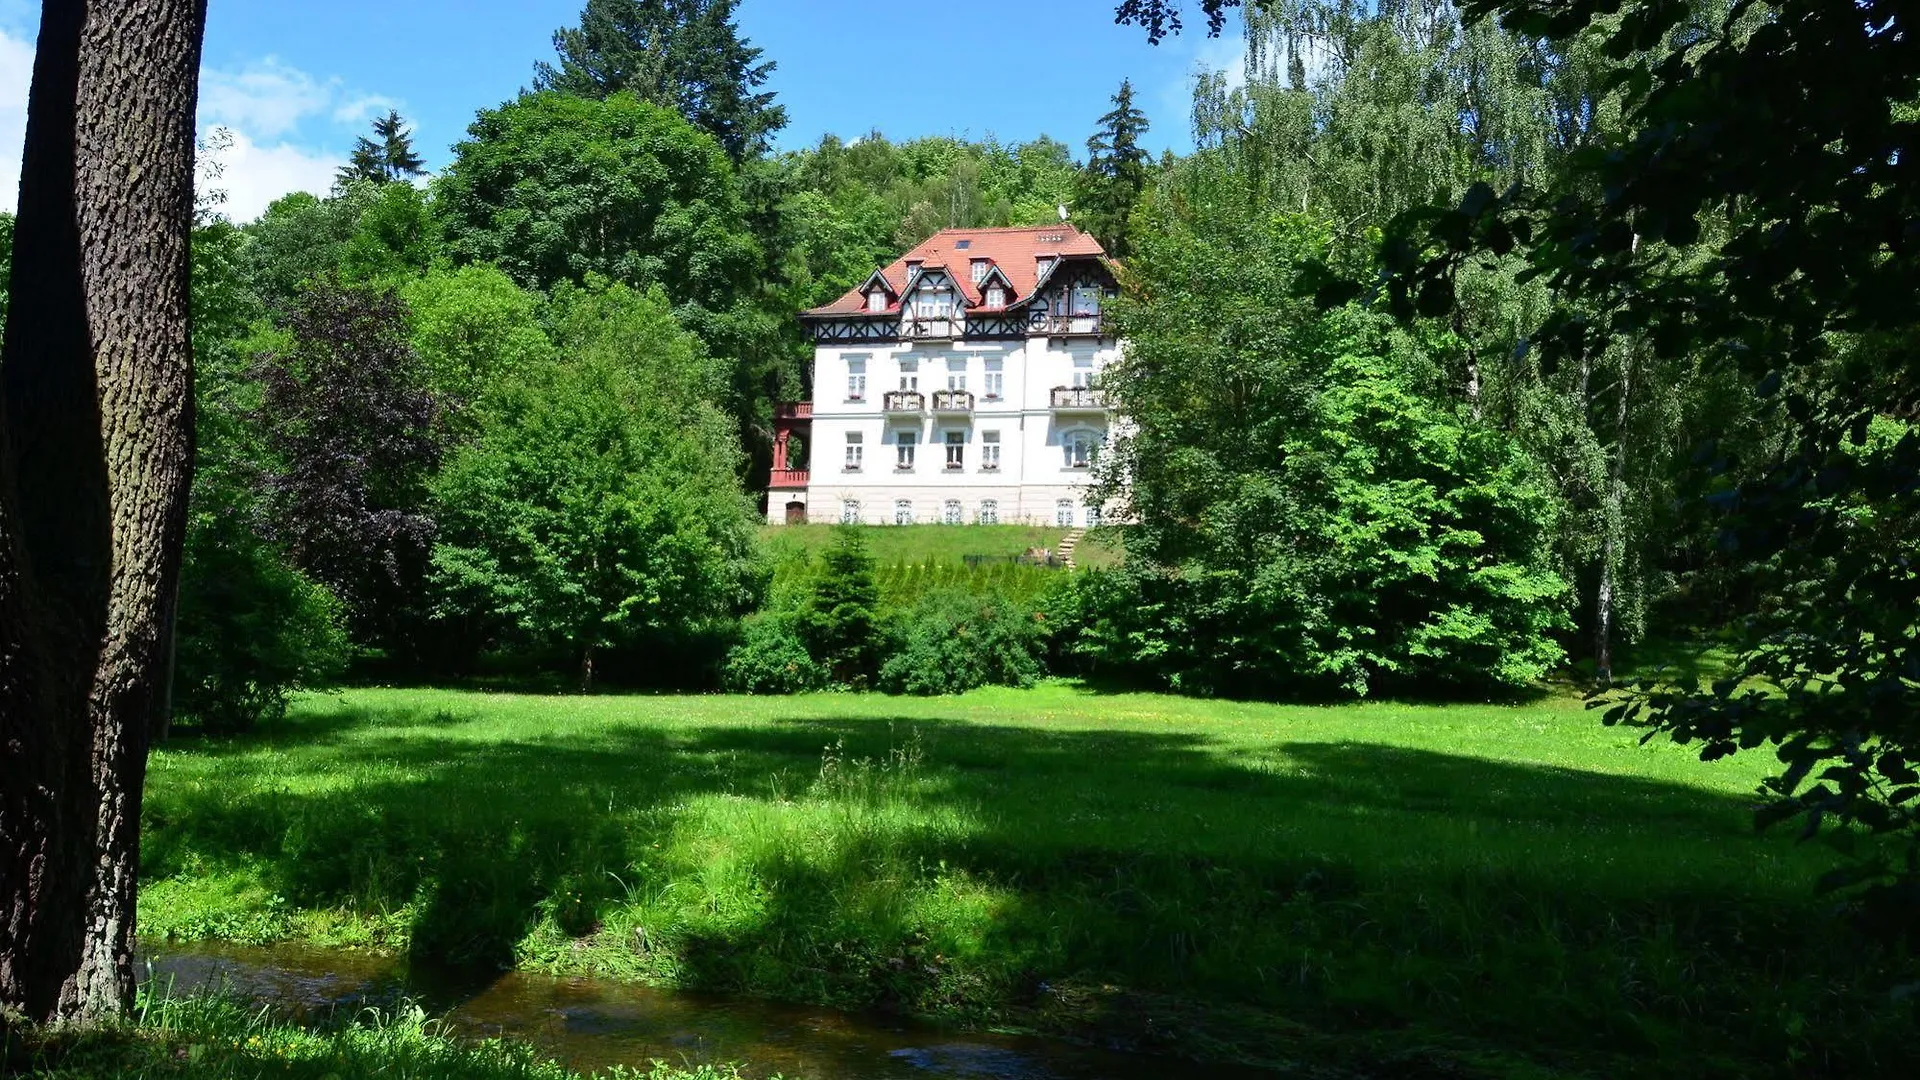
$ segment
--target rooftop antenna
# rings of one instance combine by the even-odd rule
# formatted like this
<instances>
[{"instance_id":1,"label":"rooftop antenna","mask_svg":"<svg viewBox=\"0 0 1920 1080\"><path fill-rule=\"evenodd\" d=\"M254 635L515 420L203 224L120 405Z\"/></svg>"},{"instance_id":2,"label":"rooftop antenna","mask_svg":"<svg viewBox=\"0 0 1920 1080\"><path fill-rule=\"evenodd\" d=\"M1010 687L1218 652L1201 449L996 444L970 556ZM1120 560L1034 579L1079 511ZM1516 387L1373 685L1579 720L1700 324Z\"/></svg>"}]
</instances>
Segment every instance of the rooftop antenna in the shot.
<instances>
[{"instance_id":1,"label":"rooftop antenna","mask_svg":"<svg viewBox=\"0 0 1920 1080\"><path fill-rule=\"evenodd\" d=\"M1070 216L1068 206L1063 203L1058 205L1057 209L1060 220L1064 222L1069 220Z\"/></svg>"}]
</instances>

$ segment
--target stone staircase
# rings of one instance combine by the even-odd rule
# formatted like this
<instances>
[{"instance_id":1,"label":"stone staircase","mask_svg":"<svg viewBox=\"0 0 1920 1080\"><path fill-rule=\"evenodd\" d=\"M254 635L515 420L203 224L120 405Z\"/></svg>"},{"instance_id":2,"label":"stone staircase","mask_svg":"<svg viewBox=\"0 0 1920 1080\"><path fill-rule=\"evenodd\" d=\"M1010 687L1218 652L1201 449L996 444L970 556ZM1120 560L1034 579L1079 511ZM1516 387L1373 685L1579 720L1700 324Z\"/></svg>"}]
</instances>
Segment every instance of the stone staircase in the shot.
<instances>
[{"instance_id":1,"label":"stone staircase","mask_svg":"<svg viewBox=\"0 0 1920 1080\"><path fill-rule=\"evenodd\" d=\"M1055 549L1056 554L1063 562L1066 568L1071 571L1077 569L1075 554L1078 544L1088 531L1083 528L1077 528L1070 531L1058 544Z\"/></svg>"}]
</instances>

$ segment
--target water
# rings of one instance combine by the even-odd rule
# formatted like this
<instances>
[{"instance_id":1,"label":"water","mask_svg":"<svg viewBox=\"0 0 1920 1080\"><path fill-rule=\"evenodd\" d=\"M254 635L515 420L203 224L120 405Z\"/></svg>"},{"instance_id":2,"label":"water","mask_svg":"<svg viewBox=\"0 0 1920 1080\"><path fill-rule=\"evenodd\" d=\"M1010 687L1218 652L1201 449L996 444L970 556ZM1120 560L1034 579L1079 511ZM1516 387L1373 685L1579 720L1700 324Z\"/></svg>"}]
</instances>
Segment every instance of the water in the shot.
<instances>
[{"instance_id":1,"label":"water","mask_svg":"<svg viewBox=\"0 0 1920 1080\"><path fill-rule=\"evenodd\" d=\"M364 953L287 947L267 949L151 943L142 956L180 994L223 989L300 1016L312 1017L415 999L461 1034L523 1041L580 1070L663 1061L684 1065L745 1061L753 1078L781 1074L789 1080L929 1080L945 1077L973 1080L1275 1080L1277 1073L1212 1065L1204 1066L1035 1038L945 1032L886 1017L669 991L597 979L549 977L512 971L478 982L407 972L394 960Z\"/></svg>"}]
</instances>

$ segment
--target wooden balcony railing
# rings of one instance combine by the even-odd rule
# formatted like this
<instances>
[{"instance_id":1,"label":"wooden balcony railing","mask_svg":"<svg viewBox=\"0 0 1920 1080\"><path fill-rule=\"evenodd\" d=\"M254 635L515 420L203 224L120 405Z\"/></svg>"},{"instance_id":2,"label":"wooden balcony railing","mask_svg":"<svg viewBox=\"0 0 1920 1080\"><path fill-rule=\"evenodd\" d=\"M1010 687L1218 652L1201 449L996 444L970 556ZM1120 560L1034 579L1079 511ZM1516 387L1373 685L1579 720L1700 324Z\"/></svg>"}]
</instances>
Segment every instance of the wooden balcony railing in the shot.
<instances>
[{"instance_id":1,"label":"wooden balcony railing","mask_svg":"<svg viewBox=\"0 0 1920 1080\"><path fill-rule=\"evenodd\" d=\"M883 396L883 411L889 413L910 413L917 414L923 412L926 404L924 394L917 391L888 391Z\"/></svg>"},{"instance_id":2,"label":"wooden balcony railing","mask_svg":"<svg viewBox=\"0 0 1920 1080\"><path fill-rule=\"evenodd\" d=\"M1050 336L1104 336L1103 317L1097 314L1076 315L1046 315L1030 320L1030 332Z\"/></svg>"},{"instance_id":3,"label":"wooden balcony railing","mask_svg":"<svg viewBox=\"0 0 1920 1080\"><path fill-rule=\"evenodd\" d=\"M813 402L786 402L776 405L776 419L789 420L811 420L813 416Z\"/></svg>"},{"instance_id":4,"label":"wooden balcony railing","mask_svg":"<svg viewBox=\"0 0 1920 1080\"><path fill-rule=\"evenodd\" d=\"M810 469L776 469L771 472L770 488L774 490L803 489L809 487Z\"/></svg>"},{"instance_id":5,"label":"wooden balcony railing","mask_svg":"<svg viewBox=\"0 0 1920 1080\"><path fill-rule=\"evenodd\" d=\"M962 320L943 318L914 318L910 317L903 320L901 326L901 336L908 339L921 340L948 340L963 334L963 324Z\"/></svg>"},{"instance_id":6,"label":"wooden balcony railing","mask_svg":"<svg viewBox=\"0 0 1920 1080\"><path fill-rule=\"evenodd\" d=\"M1056 387L1051 392L1051 409L1058 411L1094 411L1107 409L1106 391L1087 387Z\"/></svg>"},{"instance_id":7,"label":"wooden balcony railing","mask_svg":"<svg viewBox=\"0 0 1920 1080\"><path fill-rule=\"evenodd\" d=\"M933 411L940 413L971 413L974 408L974 395L966 390L936 390L933 395Z\"/></svg>"}]
</instances>

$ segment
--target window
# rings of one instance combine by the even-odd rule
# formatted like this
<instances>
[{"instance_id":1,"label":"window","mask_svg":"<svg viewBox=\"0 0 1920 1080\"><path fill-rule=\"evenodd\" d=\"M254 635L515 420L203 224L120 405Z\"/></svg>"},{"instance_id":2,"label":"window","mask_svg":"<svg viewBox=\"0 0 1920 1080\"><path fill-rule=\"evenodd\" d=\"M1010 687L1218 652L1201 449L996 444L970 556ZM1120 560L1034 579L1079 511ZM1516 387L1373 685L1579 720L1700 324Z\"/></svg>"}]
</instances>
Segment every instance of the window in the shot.
<instances>
[{"instance_id":1,"label":"window","mask_svg":"<svg viewBox=\"0 0 1920 1080\"><path fill-rule=\"evenodd\" d=\"M1040 278L1044 279L1052 269L1055 263L1055 257L1051 256L1042 256L1037 258L1037 273Z\"/></svg>"},{"instance_id":2,"label":"window","mask_svg":"<svg viewBox=\"0 0 1920 1080\"><path fill-rule=\"evenodd\" d=\"M1086 469L1091 467L1100 442L1100 436L1091 431L1077 431L1068 433L1061 439L1064 455L1064 466L1069 469Z\"/></svg>"},{"instance_id":3,"label":"window","mask_svg":"<svg viewBox=\"0 0 1920 1080\"><path fill-rule=\"evenodd\" d=\"M867 382L866 363L864 359L849 360L849 372L847 382L847 402L860 402L865 400Z\"/></svg>"},{"instance_id":4,"label":"window","mask_svg":"<svg viewBox=\"0 0 1920 1080\"><path fill-rule=\"evenodd\" d=\"M996 431L986 431L981 434L982 449L981 460L981 468L985 471L996 471L1000 468L1001 456L1001 440L1000 433Z\"/></svg>"},{"instance_id":5,"label":"window","mask_svg":"<svg viewBox=\"0 0 1920 1080\"><path fill-rule=\"evenodd\" d=\"M896 444L897 454L896 469L900 471L911 471L914 467L919 432L913 431L902 431L897 433Z\"/></svg>"},{"instance_id":6,"label":"window","mask_svg":"<svg viewBox=\"0 0 1920 1080\"><path fill-rule=\"evenodd\" d=\"M980 284L987 278L991 263L985 259L973 259L971 265L971 280L976 286Z\"/></svg>"},{"instance_id":7,"label":"window","mask_svg":"<svg viewBox=\"0 0 1920 1080\"><path fill-rule=\"evenodd\" d=\"M1002 369L1003 362L998 360L987 361L984 382L985 397L989 400L998 400L1004 396L1004 373Z\"/></svg>"},{"instance_id":8,"label":"window","mask_svg":"<svg viewBox=\"0 0 1920 1080\"><path fill-rule=\"evenodd\" d=\"M967 250L971 248L972 243L972 239L962 239L955 242L955 248L958 250Z\"/></svg>"},{"instance_id":9,"label":"window","mask_svg":"<svg viewBox=\"0 0 1920 1080\"><path fill-rule=\"evenodd\" d=\"M943 505L942 522L947 525L960 525L964 523L964 514L962 504L959 500L946 500Z\"/></svg>"},{"instance_id":10,"label":"window","mask_svg":"<svg viewBox=\"0 0 1920 1080\"><path fill-rule=\"evenodd\" d=\"M895 501L894 508L894 524L903 526L913 524L914 520L912 501L903 499Z\"/></svg>"},{"instance_id":11,"label":"window","mask_svg":"<svg viewBox=\"0 0 1920 1080\"><path fill-rule=\"evenodd\" d=\"M910 392L918 390L918 371L919 365L917 360L902 360L900 364L899 391Z\"/></svg>"},{"instance_id":12,"label":"window","mask_svg":"<svg viewBox=\"0 0 1920 1080\"><path fill-rule=\"evenodd\" d=\"M887 296L884 290L874 289L868 295L868 303L867 308L869 312L884 312L887 307Z\"/></svg>"},{"instance_id":13,"label":"window","mask_svg":"<svg viewBox=\"0 0 1920 1080\"><path fill-rule=\"evenodd\" d=\"M1001 286L995 285L988 288L985 293L985 307L995 309L1005 307L1006 303L1005 289Z\"/></svg>"},{"instance_id":14,"label":"window","mask_svg":"<svg viewBox=\"0 0 1920 1080\"><path fill-rule=\"evenodd\" d=\"M1086 525L1089 529L1098 528L1102 521L1102 511L1099 505L1089 503L1084 510L1084 518Z\"/></svg>"},{"instance_id":15,"label":"window","mask_svg":"<svg viewBox=\"0 0 1920 1080\"><path fill-rule=\"evenodd\" d=\"M1056 525L1064 527L1071 527L1074 523L1074 505L1071 500L1063 499L1056 502Z\"/></svg>"},{"instance_id":16,"label":"window","mask_svg":"<svg viewBox=\"0 0 1920 1080\"><path fill-rule=\"evenodd\" d=\"M956 358L948 360L947 389L964 392L967 388L967 361L963 358Z\"/></svg>"},{"instance_id":17,"label":"window","mask_svg":"<svg viewBox=\"0 0 1920 1080\"><path fill-rule=\"evenodd\" d=\"M950 318L953 312L954 298L950 289L944 285L928 285L916 291L913 303L914 318L926 320L941 320Z\"/></svg>"},{"instance_id":18,"label":"window","mask_svg":"<svg viewBox=\"0 0 1920 1080\"><path fill-rule=\"evenodd\" d=\"M1077 388L1089 388L1093 386L1095 373L1093 357L1089 356L1074 357L1074 369L1072 375L1072 387Z\"/></svg>"},{"instance_id":19,"label":"window","mask_svg":"<svg viewBox=\"0 0 1920 1080\"><path fill-rule=\"evenodd\" d=\"M999 524L998 511L998 505L996 500L983 500L980 505L978 515L978 523L984 525L995 525Z\"/></svg>"},{"instance_id":20,"label":"window","mask_svg":"<svg viewBox=\"0 0 1920 1080\"><path fill-rule=\"evenodd\" d=\"M961 470L964 466L964 454L966 435L961 431L950 431L945 433L945 465L948 470Z\"/></svg>"},{"instance_id":21,"label":"window","mask_svg":"<svg viewBox=\"0 0 1920 1080\"><path fill-rule=\"evenodd\" d=\"M860 471L863 465L864 443L863 433L851 432L846 434L845 471L852 472Z\"/></svg>"},{"instance_id":22,"label":"window","mask_svg":"<svg viewBox=\"0 0 1920 1080\"><path fill-rule=\"evenodd\" d=\"M1096 316L1100 313L1102 290L1097 286L1079 286L1072 291L1073 314L1079 316Z\"/></svg>"},{"instance_id":23,"label":"window","mask_svg":"<svg viewBox=\"0 0 1920 1080\"><path fill-rule=\"evenodd\" d=\"M842 524L858 524L860 520L861 507L859 502L855 500L843 500L840 520Z\"/></svg>"}]
</instances>

